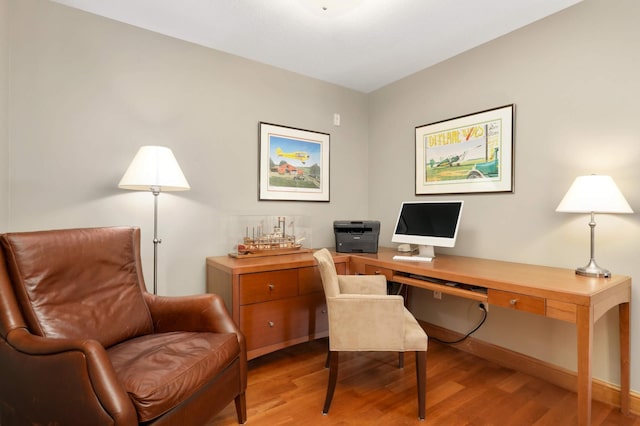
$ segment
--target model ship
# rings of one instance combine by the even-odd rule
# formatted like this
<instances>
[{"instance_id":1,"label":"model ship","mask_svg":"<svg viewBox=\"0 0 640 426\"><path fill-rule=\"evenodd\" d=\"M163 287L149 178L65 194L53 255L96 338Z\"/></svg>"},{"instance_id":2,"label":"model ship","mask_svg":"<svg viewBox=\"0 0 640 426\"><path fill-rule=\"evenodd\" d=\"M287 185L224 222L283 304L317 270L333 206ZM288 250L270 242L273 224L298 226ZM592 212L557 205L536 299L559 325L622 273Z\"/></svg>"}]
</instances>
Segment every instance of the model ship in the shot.
<instances>
[{"instance_id":1,"label":"model ship","mask_svg":"<svg viewBox=\"0 0 640 426\"><path fill-rule=\"evenodd\" d=\"M301 241L304 239L296 240L295 235L287 235L285 229L286 222L285 217L277 217L277 223L273 228L272 232L268 233L264 233L262 227L252 228L251 237L249 234L249 227L246 228L245 235L242 243L237 244L237 253L241 255L260 255L281 254L299 250L302 246Z\"/></svg>"}]
</instances>

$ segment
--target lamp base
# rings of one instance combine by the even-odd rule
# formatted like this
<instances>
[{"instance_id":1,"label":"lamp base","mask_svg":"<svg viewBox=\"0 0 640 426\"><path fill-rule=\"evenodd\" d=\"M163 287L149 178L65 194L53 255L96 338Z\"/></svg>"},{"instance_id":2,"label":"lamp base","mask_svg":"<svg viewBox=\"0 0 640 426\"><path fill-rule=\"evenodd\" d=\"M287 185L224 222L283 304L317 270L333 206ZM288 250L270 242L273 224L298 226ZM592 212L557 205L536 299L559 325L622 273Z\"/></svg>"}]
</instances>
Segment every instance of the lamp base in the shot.
<instances>
[{"instance_id":1,"label":"lamp base","mask_svg":"<svg viewBox=\"0 0 640 426\"><path fill-rule=\"evenodd\" d=\"M603 278L611 278L611 273L609 270L599 267L596 263L594 259L591 259L588 265L576 269L575 272L578 275L590 277Z\"/></svg>"}]
</instances>

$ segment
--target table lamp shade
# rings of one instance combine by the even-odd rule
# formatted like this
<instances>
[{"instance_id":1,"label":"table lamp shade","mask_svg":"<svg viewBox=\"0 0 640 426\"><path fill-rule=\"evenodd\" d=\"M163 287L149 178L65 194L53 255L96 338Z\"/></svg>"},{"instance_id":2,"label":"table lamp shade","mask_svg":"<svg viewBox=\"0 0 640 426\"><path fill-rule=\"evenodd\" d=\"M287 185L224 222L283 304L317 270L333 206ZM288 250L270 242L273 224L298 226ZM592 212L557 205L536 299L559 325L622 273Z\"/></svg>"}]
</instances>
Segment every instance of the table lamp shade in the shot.
<instances>
[{"instance_id":1,"label":"table lamp shade","mask_svg":"<svg viewBox=\"0 0 640 426\"><path fill-rule=\"evenodd\" d=\"M172 152L169 148L158 146L142 146L138 151L119 183L119 188L133 190L162 191L182 191L189 190L190 187L183 173Z\"/></svg>"},{"instance_id":2,"label":"table lamp shade","mask_svg":"<svg viewBox=\"0 0 640 426\"><path fill-rule=\"evenodd\" d=\"M589 277L608 278L612 276L610 271L599 266L595 260L595 213L633 213L631 208L613 180L610 176L589 175L577 177L555 210L559 212L578 213L589 213L591 218L589 223L590 231L590 260L587 265L576 269L576 274Z\"/></svg>"},{"instance_id":3,"label":"table lamp shade","mask_svg":"<svg viewBox=\"0 0 640 426\"><path fill-rule=\"evenodd\" d=\"M580 176L576 178L556 209L558 212L581 213L634 213L621 192L613 180L610 176L596 175L589 175L587 176Z\"/></svg>"}]
</instances>

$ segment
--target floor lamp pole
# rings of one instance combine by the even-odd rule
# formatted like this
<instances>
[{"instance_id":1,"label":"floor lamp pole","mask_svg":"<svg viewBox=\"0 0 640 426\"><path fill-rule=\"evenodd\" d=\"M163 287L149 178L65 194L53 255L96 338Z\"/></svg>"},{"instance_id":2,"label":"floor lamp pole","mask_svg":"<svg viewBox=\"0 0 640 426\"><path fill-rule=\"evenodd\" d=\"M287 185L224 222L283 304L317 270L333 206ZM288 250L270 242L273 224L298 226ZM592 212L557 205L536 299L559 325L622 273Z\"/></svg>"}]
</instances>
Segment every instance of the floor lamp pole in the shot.
<instances>
[{"instance_id":1,"label":"floor lamp pole","mask_svg":"<svg viewBox=\"0 0 640 426\"><path fill-rule=\"evenodd\" d=\"M154 196L154 236L153 240L154 248L153 294L157 296L158 264L158 245L162 242L158 237L158 197L160 192L175 191L185 191L191 189L170 148L159 146L141 146L117 186L122 189L141 191L150 191Z\"/></svg>"},{"instance_id":2,"label":"floor lamp pole","mask_svg":"<svg viewBox=\"0 0 640 426\"><path fill-rule=\"evenodd\" d=\"M158 198L160 191L158 188L152 188L152 192L154 196L154 236L153 240L154 248L154 263L153 286L153 294L157 296L157 275L158 253L158 246L161 242L161 239L159 239L157 234L158 212Z\"/></svg>"}]
</instances>

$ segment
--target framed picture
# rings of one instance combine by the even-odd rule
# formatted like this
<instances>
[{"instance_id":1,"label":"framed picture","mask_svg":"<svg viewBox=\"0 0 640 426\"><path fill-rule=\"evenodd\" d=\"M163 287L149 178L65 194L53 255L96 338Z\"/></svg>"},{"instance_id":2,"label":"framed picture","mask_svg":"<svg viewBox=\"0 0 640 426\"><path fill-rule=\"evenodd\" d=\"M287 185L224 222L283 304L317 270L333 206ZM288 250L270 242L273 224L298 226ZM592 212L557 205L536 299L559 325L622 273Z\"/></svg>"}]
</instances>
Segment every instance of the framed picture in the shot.
<instances>
[{"instance_id":1,"label":"framed picture","mask_svg":"<svg viewBox=\"0 0 640 426\"><path fill-rule=\"evenodd\" d=\"M497 192L513 192L514 182L513 158L514 146L514 116L515 104L504 106L451 119L416 127L415 132L416 165L415 186L415 195L434 194L484 193Z\"/></svg>"},{"instance_id":2,"label":"framed picture","mask_svg":"<svg viewBox=\"0 0 640 426\"><path fill-rule=\"evenodd\" d=\"M329 172L330 134L260 122L259 127L260 162L259 181L259 200L319 201L329 202L329 189L330 177Z\"/></svg>"}]
</instances>

